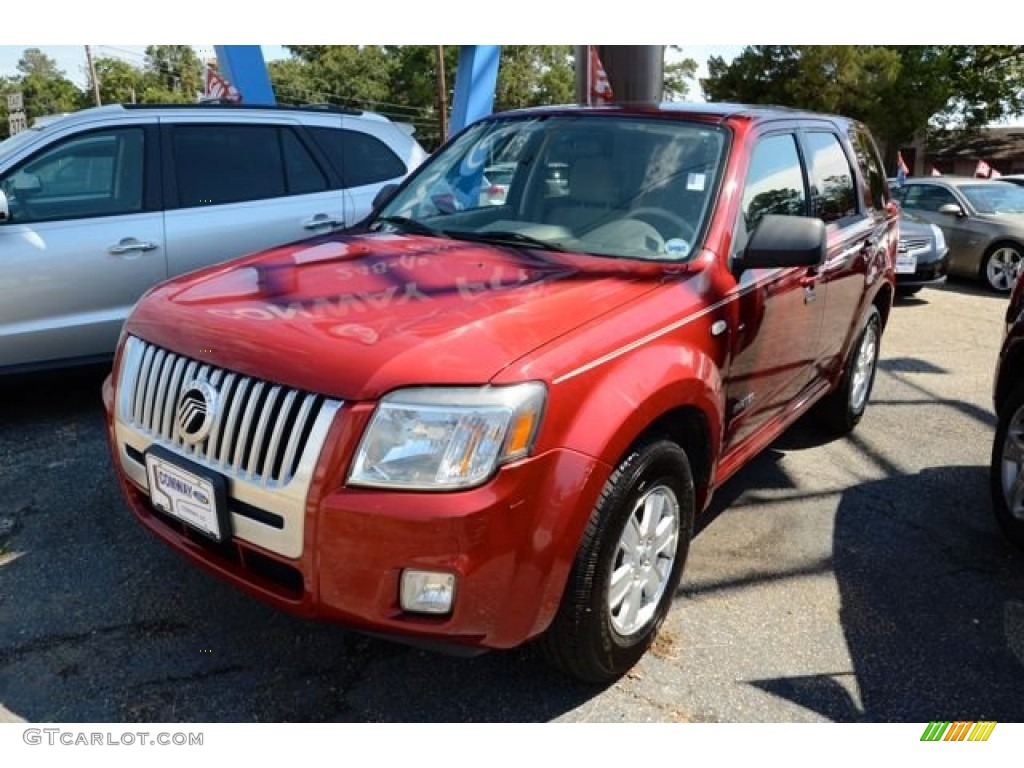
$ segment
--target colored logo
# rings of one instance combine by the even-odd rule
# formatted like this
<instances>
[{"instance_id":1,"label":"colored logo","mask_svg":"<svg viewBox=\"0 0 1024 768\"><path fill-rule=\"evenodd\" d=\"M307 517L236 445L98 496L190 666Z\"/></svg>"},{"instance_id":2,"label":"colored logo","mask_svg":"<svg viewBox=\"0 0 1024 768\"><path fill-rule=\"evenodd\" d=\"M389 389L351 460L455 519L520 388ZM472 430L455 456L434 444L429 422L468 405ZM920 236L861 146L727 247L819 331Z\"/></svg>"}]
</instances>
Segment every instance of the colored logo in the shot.
<instances>
[{"instance_id":1,"label":"colored logo","mask_svg":"<svg viewBox=\"0 0 1024 768\"><path fill-rule=\"evenodd\" d=\"M920 740L925 741L987 741L997 723L996 721L981 721L977 722L969 721L932 721L927 726Z\"/></svg>"}]
</instances>

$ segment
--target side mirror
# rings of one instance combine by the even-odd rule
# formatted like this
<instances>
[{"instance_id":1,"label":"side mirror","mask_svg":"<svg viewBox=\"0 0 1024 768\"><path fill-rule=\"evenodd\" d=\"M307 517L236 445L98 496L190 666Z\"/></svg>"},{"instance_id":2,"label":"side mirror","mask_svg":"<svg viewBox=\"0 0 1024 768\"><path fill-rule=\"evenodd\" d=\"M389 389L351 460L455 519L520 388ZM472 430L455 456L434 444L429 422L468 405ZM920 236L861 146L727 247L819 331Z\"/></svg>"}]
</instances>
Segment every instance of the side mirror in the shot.
<instances>
[{"instance_id":1,"label":"side mirror","mask_svg":"<svg viewBox=\"0 0 1024 768\"><path fill-rule=\"evenodd\" d=\"M399 186L398 184L392 183L385 185L379 189L372 202L372 208L374 211L378 210L382 207L393 197Z\"/></svg>"},{"instance_id":2,"label":"side mirror","mask_svg":"<svg viewBox=\"0 0 1024 768\"><path fill-rule=\"evenodd\" d=\"M938 209L938 212L942 214L951 215L959 217L963 216L964 214L963 210L960 205L953 203L942 204Z\"/></svg>"},{"instance_id":3,"label":"side mirror","mask_svg":"<svg viewBox=\"0 0 1024 768\"><path fill-rule=\"evenodd\" d=\"M0 189L0 224L7 223L10 219L10 213L8 201L6 195L2 189Z\"/></svg>"},{"instance_id":4,"label":"side mirror","mask_svg":"<svg viewBox=\"0 0 1024 768\"><path fill-rule=\"evenodd\" d=\"M802 266L813 267L821 264L825 261L827 240L825 226L821 219L806 217L769 214L763 217L751 235L747 245L737 265L738 271L755 268L781 268Z\"/></svg>"}]
</instances>

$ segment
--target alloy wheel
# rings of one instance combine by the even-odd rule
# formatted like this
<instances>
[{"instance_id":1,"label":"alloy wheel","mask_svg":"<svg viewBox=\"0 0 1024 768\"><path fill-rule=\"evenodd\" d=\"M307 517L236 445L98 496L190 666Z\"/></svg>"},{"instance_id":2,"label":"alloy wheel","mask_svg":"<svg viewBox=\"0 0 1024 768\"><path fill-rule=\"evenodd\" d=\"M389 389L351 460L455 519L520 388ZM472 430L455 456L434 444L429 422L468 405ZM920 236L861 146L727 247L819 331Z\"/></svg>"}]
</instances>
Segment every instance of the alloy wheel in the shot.
<instances>
[{"instance_id":1,"label":"alloy wheel","mask_svg":"<svg viewBox=\"0 0 1024 768\"><path fill-rule=\"evenodd\" d=\"M658 606L669 582L676 556L680 517L679 501L674 491L666 485L657 485L644 493L636 502L626 522L615 550L608 592L608 606L613 628L620 636L627 637L643 631L655 618Z\"/></svg>"}]
</instances>

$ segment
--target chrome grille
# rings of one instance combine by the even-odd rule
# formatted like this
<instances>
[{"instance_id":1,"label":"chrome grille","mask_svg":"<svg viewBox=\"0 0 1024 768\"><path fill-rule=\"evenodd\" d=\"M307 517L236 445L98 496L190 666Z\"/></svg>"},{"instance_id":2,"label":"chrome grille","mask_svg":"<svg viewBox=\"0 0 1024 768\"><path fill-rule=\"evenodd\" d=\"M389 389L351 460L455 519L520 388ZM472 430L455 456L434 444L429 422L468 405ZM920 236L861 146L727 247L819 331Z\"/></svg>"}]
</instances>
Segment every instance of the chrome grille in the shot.
<instances>
[{"instance_id":1,"label":"chrome grille","mask_svg":"<svg viewBox=\"0 0 1024 768\"><path fill-rule=\"evenodd\" d=\"M189 457L237 479L264 486L284 486L292 480L301 462L315 424L327 404L332 411L339 404L321 396L239 374L168 351L131 336L126 343L121 384L121 417L137 430ZM194 380L206 381L219 392L217 407L208 436L193 445L185 441L177 417L178 403L186 387Z\"/></svg>"},{"instance_id":2,"label":"chrome grille","mask_svg":"<svg viewBox=\"0 0 1024 768\"><path fill-rule=\"evenodd\" d=\"M926 238L900 238L898 242L898 252L903 253L923 249L929 247L930 243L930 240Z\"/></svg>"}]
</instances>

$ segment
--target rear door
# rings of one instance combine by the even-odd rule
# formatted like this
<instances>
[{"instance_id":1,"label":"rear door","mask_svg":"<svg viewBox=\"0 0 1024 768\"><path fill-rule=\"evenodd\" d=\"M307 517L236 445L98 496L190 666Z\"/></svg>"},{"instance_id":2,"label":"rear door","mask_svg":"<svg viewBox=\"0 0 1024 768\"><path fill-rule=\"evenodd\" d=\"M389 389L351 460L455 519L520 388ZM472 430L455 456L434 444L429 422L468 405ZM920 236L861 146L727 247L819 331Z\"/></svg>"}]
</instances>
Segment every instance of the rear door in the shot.
<instances>
[{"instance_id":1,"label":"rear door","mask_svg":"<svg viewBox=\"0 0 1024 768\"><path fill-rule=\"evenodd\" d=\"M322 127L307 128L314 140L329 160L340 178L346 197L345 218L349 227L370 214L373 200L381 188L390 183L399 183L422 159L422 152L412 140L400 134L399 129L390 122L347 116L341 116L341 129Z\"/></svg>"},{"instance_id":2,"label":"rear door","mask_svg":"<svg viewBox=\"0 0 1024 768\"><path fill-rule=\"evenodd\" d=\"M832 375L841 367L844 353L859 330L860 309L865 297L868 266L880 251L884 255L888 245L884 191L879 187L871 198L858 194L858 190L870 191L869 185L858 184L854 158L849 154L840 130L833 123L809 124L801 134L808 162L813 214L825 222L828 241L827 261L818 272L818 283L826 288L827 299L816 363L822 375Z\"/></svg>"},{"instance_id":3,"label":"rear door","mask_svg":"<svg viewBox=\"0 0 1024 768\"><path fill-rule=\"evenodd\" d=\"M155 127L128 120L106 129L69 131L0 175L0 183L12 209L9 221L0 224L0 367L40 365L73 359L111 356L126 314L144 291L167 276L163 222L159 198L157 132Z\"/></svg>"},{"instance_id":4,"label":"rear door","mask_svg":"<svg viewBox=\"0 0 1024 768\"><path fill-rule=\"evenodd\" d=\"M184 116L164 118L166 221L168 267L172 276L245 254L332 231L344 225L344 194L332 188L327 173L293 120L268 118L255 122L219 122Z\"/></svg>"}]
</instances>

